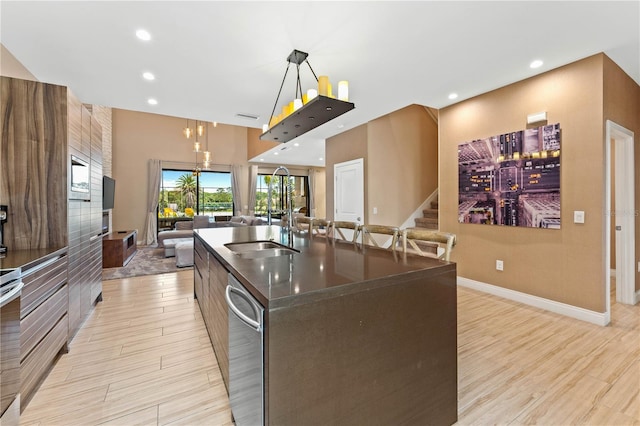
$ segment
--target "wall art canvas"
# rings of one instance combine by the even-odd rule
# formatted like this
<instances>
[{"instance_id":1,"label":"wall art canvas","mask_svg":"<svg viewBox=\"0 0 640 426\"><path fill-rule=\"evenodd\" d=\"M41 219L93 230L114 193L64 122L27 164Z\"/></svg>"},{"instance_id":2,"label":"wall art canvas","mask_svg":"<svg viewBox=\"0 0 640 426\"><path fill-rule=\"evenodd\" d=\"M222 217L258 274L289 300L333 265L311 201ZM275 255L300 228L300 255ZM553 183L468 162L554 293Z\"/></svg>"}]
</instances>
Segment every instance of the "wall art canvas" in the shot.
<instances>
[{"instance_id":1,"label":"wall art canvas","mask_svg":"<svg viewBox=\"0 0 640 426\"><path fill-rule=\"evenodd\" d=\"M561 140L560 123L524 130L516 131L460 144L458 148L459 174L459 222L464 223L560 229L560 151Z\"/></svg>"}]
</instances>

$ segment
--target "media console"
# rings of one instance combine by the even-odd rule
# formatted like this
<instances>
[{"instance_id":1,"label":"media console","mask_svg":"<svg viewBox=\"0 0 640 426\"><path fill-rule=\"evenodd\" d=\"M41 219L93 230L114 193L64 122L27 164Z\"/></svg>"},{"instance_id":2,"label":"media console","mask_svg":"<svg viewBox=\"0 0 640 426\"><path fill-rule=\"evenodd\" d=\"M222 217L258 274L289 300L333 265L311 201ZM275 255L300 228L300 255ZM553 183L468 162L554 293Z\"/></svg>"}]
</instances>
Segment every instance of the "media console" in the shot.
<instances>
[{"instance_id":1,"label":"media console","mask_svg":"<svg viewBox=\"0 0 640 426\"><path fill-rule=\"evenodd\" d=\"M102 267L105 268L125 266L133 257L137 249L137 231L133 230L134 231L119 231L110 233L104 236L102 242L103 252Z\"/></svg>"}]
</instances>

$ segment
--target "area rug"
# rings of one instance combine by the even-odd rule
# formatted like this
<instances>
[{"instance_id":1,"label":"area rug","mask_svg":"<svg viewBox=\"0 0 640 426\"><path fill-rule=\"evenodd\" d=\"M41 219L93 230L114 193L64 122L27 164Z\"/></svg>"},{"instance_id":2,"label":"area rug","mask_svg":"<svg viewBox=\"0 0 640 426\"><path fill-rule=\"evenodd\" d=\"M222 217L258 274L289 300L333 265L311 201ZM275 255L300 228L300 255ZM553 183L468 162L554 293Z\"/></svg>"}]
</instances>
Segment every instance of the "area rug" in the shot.
<instances>
[{"instance_id":1,"label":"area rug","mask_svg":"<svg viewBox=\"0 0 640 426\"><path fill-rule=\"evenodd\" d=\"M192 266L184 267L176 267L176 261L175 257L164 258L164 248L159 248L155 247L146 247L138 248L132 260L125 267L107 268L102 269L102 280L108 280L126 278L131 277L166 273L192 269Z\"/></svg>"}]
</instances>

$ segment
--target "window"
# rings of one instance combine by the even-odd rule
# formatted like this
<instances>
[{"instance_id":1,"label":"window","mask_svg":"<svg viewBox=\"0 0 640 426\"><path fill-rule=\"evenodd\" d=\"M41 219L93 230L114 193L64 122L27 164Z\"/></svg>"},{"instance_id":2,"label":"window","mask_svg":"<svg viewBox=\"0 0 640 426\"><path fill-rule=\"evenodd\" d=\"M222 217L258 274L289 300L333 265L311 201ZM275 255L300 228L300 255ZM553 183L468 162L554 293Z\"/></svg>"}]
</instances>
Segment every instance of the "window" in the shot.
<instances>
[{"instance_id":1,"label":"window","mask_svg":"<svg viewBox=\"0 0 640 426\"><path fill-rule=\"evenodd\" d=\"M267 216L268 191L269 183L271 181L272 189L271 205L272 211L272 217L279 218L287 209L285 193L286 176L279 175L275 176L264 174L259 174L257 179L255 216ZM308 176L291 176L292 188L292 208L294 212L301 212L306 214L309 210L308 199Z\"/></svg>"},{"instance_id":2,"label":"window","mask_svg":"<svg viewBox=\"0 0 640 426\"><path fill-rule=\"evenodd\" d=\"M190 170L175 170L163 169L161 179L159 197L158 217L163 219L172 218L186 218L198 215L219 216L217 215L231 216L233 211L233 199L231 187L231 175L227 172L216 172L202 171L199 176L195 176Z\"/></svg>"}]
</instances>

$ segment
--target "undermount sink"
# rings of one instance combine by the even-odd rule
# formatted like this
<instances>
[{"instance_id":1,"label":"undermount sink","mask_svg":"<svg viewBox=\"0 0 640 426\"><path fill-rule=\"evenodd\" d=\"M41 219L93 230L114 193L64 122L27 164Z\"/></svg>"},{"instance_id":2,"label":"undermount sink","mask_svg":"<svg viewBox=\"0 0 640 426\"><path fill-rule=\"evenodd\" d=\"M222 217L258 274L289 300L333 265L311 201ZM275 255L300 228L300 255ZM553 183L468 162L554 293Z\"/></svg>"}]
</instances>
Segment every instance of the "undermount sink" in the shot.
<instances>
[{"instance_id":1,"label":"undermount sink","mask_svg":"<svg viewBox=\"0 0 640 426\"><path fill-rule=\"evenodd\" d=\"M269 257L273 257L298 253L298 251L271 241L251 241L253 242L234 243L224 244L227 248L239 257L247 259L253 259Z\"/></svg>"},{"instance_id":2,"label":"undermount sink","mask_svg":"<svg viewBox=\"0 0 640 426\"><path fill-rule=\"evenodd\" d=\"M228 249L234 252L242 252L263 250L268 249L279 248L284 247L276 243L269 241L250 241L252 242L232 243L224 244Z\"/></svg>"}]
</instances>

